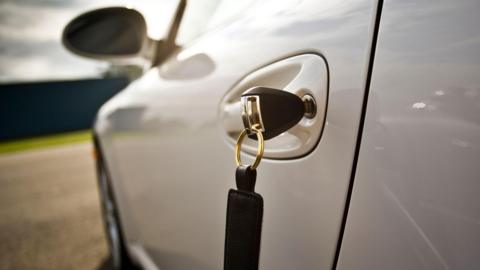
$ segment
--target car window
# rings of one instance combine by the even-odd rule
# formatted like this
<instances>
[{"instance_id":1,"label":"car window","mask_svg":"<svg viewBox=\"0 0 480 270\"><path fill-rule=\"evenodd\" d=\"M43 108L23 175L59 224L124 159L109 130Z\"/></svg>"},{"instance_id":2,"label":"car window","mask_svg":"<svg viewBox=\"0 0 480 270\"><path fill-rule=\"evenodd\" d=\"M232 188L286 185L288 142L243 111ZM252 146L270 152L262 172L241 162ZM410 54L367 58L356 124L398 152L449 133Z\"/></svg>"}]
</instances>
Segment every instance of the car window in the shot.
<instances>
[{"instance_id":1,"label":"car window","mask_svg":"<svg viewBox=\"0 0 480 270\"><path fill-rule=\"evenodd\" d=\"M177 41L180 45L188 43L201 35L219 26L235 20L244 10L253 4L254 0L244 0L240 1L236 0L192 0L187 2L187 5L182 23L178 34Z\"/></svg>"}]
</instances>

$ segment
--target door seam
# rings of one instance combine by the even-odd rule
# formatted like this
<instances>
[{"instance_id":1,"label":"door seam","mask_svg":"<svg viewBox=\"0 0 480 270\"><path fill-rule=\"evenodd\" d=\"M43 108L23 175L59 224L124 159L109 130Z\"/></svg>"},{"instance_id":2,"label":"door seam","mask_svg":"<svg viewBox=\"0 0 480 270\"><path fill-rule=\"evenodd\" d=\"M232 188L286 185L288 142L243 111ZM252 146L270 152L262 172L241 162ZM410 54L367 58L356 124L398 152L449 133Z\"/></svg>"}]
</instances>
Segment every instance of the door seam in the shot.
<instances>
[{"instance_id":1,"label":"door seam","mask_svg":"<svg viewBox=\"0 0 480 270\"><path fill-rule=\"evenodd\" d=\"M356 144L348 189L345 204L341 226L338 238L337 245L333 262L332 269L336 270L341 250L344 233L346 227L350 203L353 190L354 180L356 172L363 132L366 114L371 81L378 36L383 5L383 0L378 0L376 9L374 25L369 58L365 83L365 89L362 106Z\"/></svg>"}]
</instances>

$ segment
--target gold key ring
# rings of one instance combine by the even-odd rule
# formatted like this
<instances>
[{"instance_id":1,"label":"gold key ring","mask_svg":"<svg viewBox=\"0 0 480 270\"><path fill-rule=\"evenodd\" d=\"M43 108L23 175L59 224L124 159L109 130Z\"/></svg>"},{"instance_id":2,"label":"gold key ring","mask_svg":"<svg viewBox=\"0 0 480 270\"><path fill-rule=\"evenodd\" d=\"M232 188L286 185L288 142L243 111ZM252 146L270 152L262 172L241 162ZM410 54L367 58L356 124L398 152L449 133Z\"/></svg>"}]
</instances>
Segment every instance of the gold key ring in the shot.
<instances>
[{"instance_id":1,"label":"gold key ring","mask_svg":"<svg viewBox=\"0 0 480 270\"><path fill-rule=\"evenodd\" d=\"M251 131L255 132L258 142L258 146L255 160L253 164L251 165L251 169L256 169L258 166L263 156L264 150L264 139L261 131L255 126L251 127ZM236 161L236 165L239 166L245 165L241 163L241 145L244 139L248 132L248 129L244 129L240 134L237 140L235 147Z\"/></svg>"}]
</instances>

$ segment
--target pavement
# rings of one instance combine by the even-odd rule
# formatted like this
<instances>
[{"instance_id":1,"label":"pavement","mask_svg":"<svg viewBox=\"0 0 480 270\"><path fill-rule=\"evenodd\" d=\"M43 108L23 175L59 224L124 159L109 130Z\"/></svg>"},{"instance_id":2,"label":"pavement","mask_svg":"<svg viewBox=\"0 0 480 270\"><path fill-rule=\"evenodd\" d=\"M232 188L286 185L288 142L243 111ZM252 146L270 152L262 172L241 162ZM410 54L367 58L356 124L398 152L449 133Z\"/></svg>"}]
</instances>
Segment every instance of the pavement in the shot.
<instances>
[{"instance_id":1,"label":"pavement","mask_svg":"<svg viewBox=\"0 0 480 270\"><path fill-rule=\"evenodd\" d=\"M101 219L99 200L97 189L91 143L80 143L52 148L0 155L0 270L17 269L105 269L108 261L106 240Z\"/></svg>"}]
</instances>

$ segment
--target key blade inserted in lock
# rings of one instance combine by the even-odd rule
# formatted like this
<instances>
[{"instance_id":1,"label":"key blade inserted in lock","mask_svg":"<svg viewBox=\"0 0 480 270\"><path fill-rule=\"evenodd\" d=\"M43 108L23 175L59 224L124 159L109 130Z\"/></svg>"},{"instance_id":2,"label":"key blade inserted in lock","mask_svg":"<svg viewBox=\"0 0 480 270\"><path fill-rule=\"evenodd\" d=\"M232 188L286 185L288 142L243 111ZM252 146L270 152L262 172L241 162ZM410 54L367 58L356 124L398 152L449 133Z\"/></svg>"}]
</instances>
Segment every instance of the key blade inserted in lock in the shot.
<instances>
[{"instance_id":1,"label":"key blade inserted in lock","mask_svg":"<svg viewBox=\"0 0 480 270\"><path fill-rule=\"evenodd\" d=\"M288 130L297 124L302 119L305 114L305 105L301 98L296 95L286 91L264 87L254 87L245 92L241 98L242 118L244 125L247 130L251 130L253 126L260 130L266 140L273 138ZM254 134L249 134L250 138L255 139Z\"/></svg>"}]
</instances>

